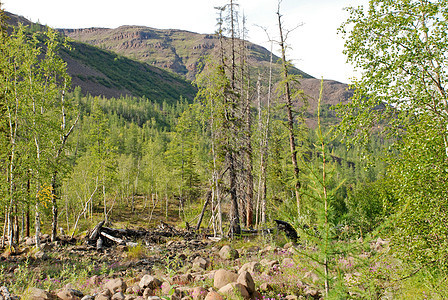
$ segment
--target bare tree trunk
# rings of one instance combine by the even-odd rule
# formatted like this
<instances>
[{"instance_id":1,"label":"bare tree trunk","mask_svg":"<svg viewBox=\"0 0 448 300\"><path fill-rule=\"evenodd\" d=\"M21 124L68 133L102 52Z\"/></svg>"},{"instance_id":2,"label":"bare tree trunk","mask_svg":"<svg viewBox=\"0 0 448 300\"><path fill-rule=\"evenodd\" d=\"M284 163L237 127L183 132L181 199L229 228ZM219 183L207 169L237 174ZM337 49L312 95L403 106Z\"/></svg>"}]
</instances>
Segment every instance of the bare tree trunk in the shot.
<instances>
[{"instance_id":1,"label":"bare tree trunk","mask_svg":"<svg viewBox=\"0 0 448 300\"><path fill-rule=\"evenodd\" d=\"M19 224L18 207L16 203L15 207L14 222L14 239L17 244L19 244Z\"/></svg>"},{"instance_id":2,"label":"bare tree trunk","mask_svg":"<svg viewBox=\"0 0 448 300\"><path fill-rule=\"evenodd\" d=\"M7 233L7 228L8 218L8 209L9 208L5 207L4 224L3 228L2 241L1 246L3 249L5 245L5 241Z\"/></svg>"},{"instance_id":3,"label":"bare tree trunk","mask_svg":"<svg viewBox=\"0 0 448 300\"><path fill-rule=\"evenodd\" d=\"M291 155L291 159L294 171L294 180L295 178L294 188L296 199L297 209L299 216L301 212L301 197L299 192L301 185L299 179L299 169L297 159L297 153L294 130L294 125L293 108L291 92L290 88L288 66L286 58L286 49L285 38L283 33L283 29L281 19L282 15L280 13L280 2L279 0L277 13L278 17L278 23L280 35L280 44L282 56L281 58L282 60L283 78L285 82L285 95L287 114L288 119L287 124L289 134L289 138Z\"/></svg>"},{"instance_id":4,"label":"bare tree trunk","mask_svg":"<svg viewBox=\"0 0 448 300\"><path fill-rule=\"evenodd\" d=\"M234 157L234 155L231 151L228 155L229 164L230 186L231 207L230 212L230 234L232 237L241 233L241 230L239 216L238 201L236 187L236 175Z\"/></svg>"},{"instance_id":5,"label":"bare tree trunk","mask_svg":"<svg viewBox=\"0 0 448 300\"><path fill-rule=\"evenodd\" d=\"M199 231L203 218L204 214L205 214L206 208L212 197L212 191L208 191L206 197L206 199L201 212L198 222L196 226L196 231ZM212 213L213 215L213 212Z\"/></svg>"}]
</instances>

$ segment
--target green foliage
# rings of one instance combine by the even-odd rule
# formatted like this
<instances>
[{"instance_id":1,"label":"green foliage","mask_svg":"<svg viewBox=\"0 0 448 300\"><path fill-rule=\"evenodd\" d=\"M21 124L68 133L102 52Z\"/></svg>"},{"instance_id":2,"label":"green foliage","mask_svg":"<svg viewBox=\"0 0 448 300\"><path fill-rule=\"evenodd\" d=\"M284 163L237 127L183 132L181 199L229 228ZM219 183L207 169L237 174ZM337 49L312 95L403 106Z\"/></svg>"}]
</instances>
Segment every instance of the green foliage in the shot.
<instances>
[{"instance_id":1,"label":"green foliage","mask_svg":"<svg viewBox=\"0 0 448 300\"><path fill-rule=\"evenodd\" d=\"M392 209L394 234L392 242L395 250L402 254L401 258L418 266L437 263L441 270L447 270L446 242L444 237L448 234L446 226L446 189L448 147L448 124L447 103L445 86L448 79L448 74L444 71L447 66L446 53L448 49L448 3L444 1L383 1L371 0L367 9L362 7L349 9L351 16L340 30L347 36L345 52L350 62L363 71L361 78L354 83L355 93L353 100L339 111L342 120L340 128L342 133L364 146L372 132L385 133L394 138L389 148L387 176L388 198L397 199Z\"/></svg>"},{"instance_id":2,"label":"green foliage","mask_svg":"<svg viewBox=\"0 0 448 300\"><path fill-rule=\"evenodd\" d=\"M137 97L146 97L155 101L161 102L165 100L173 104L182 96L192 100L196 92L195 88L188 82L179 76L146 64L140 63L130 59L111 52L105 51L89 45L77 42L70 42L71 51L65 51L64 55L68 55L86 65L91 66L106 76L100 77L80 78L81 80L86 79L96 82L108 87L130 92Z\"/></svg>"},{"instance_id":3,"label":"green foliage","mask_svg":"<svg viewBox=\"0 0 448 300\"><path fill-rule=\"evenodd\" d=\"M349 192L346 201L348 213L345 220L346 224L349 224L350 232L358 234L362 237L376 229L379 226L385 221L387 217L393 213L393 208L396 203L392 191L393 187L384 179L373 182L360 183Z\"/></svg>"}]
</instances>

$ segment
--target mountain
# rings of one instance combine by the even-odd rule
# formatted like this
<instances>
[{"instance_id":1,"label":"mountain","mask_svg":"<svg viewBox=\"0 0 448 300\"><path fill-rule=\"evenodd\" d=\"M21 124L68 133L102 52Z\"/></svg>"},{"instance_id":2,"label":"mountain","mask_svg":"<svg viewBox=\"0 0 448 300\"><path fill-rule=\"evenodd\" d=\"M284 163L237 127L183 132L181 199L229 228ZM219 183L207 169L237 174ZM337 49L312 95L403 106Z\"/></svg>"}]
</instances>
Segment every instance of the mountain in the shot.
<instances>
[{"instance_id":1,"label":"mountain","mask_svg":"<svg viewBox=\"0 0 448 300\"><path fill-rule=\"evenodd\" d=\"M141 26L122 26L114 29L102 28L68 29L58 29L64 34L74 40L90 44L103 49L115 52L127 57L155 66L165 69L182 76L190 80L194 80L203 57L210 55L218 57L219 41L215 34L200 34L187 31L174 29L164 30ZM326 79L323 84L324 89L322 102L326 108L349 99L352 93L346 84ZM253 67L252 72L254 79L259 72L267 74L270 60L270 52L261 46L248 42L246 45L249 51L248 60ZM299 69L292 67L292 73L302 75L301 86L307 96L310 107L310 113L315 114L321 81L312 77ZM278 62L279 58L274 55L273 59L275 63L273 69L275 79L280 79L281 66Z\"/></svg>"},{"instance_id":2,"label":"mountain","mask_svg":"<svg viewBox=\"0 0 448 300\"><path fill-rule=\"evenodd\" d=\"M115 29L98 28L78 29L58 29L70 38L71 51L64 50L61 55L67 63L69 73L72 77L73 86L80 86L83 92L108 97L117 97L121 95L144 96L153 101L161 101L176 102L181 96L193 100L196 90L189 80L193 79L204 56L217 54L219 40L213 35L199 34L181 30L162 30L139 26L122 26ZM325 109L340 102L346 102L352 94L347 84L325 79L322 102ZM321 80L313 78L300 70L293 68L291 73L302 74L301 86L307 96L310 115L315 115ZM252 72L254 76L261 71L267 73L269 66L270 52L262 47L248 42L249 56L248 60L254 66ZM7 13L10 25L16 26L18 22L23 23L38 31L42 26L31 22L22 17ZM278 61L278 57L274 57L273 76L279 78L281 67Z\"/></svg>"},{"instance_id":3,"label":"mountain","mask_svg":"<svg viewBox=\"0 0 448 300\"><path fill-rule=\"evenodd\" d=\"M65 35L77 41L84 42L103 49L108 50L139 61L161 68L166 69L183 76L189 80L194 80L199 69L198 66L203 58L207 56L218 57L218 51L220 42L217 36L212 34L200 34L182 30L168 29L170 30L157 29L141 26L122 26L114 29L102 28L70 29L58 29ZM261 46L246 41L246 46L249 51L248 59L258 70L263 69L267 70L269 65L270 57L270 52ZM306 78L311 78L311 76L296 68L292 68L292 73L299 74ZM274 67L274 74L280 74L281 65L277 62ZM279 58L274 56L273 61L278 62Z\"/></svg>"},{"instance_id":4,"label":"mountain","mask_svg":"<svg viewBox=\"0 0 448 300\"><path fill-rule=\"evenodd\" d=\"M83 92L96 96L117 97L124 95L142 97L144 96L152 101L159 102L166 101L170 103L176 103L181 97L192 100L197 92L191 82L180 76L166 70L127 58L110 51L103 50L93 46L81 42L71 41L69 43L71 50L64 49L60 52L62 57L67 64L68 73L72 78L72 87L80 86ZM27 25L30 31L40 31L44 26L33 23L22 17L6 12L7 21L11 28L20 23Z\"/></svg>"}]
</instances>

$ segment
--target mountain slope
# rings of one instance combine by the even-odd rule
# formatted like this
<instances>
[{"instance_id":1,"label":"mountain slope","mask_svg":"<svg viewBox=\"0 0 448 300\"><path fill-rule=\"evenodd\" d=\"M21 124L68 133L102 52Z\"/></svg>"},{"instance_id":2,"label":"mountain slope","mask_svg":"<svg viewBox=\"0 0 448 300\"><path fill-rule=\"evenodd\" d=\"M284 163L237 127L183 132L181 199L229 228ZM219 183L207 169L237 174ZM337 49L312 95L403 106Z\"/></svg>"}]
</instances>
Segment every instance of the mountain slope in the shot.
<instances>
[{"instance_id":1,"label":"mountain slope","mask_svg":"<svg viewBox=\"0 0 448 300\"><path fill-rule=\"evenodd\" d=\"M62 57L67 63L69 73L72 77L73 85L79 85L85 91L93 95L102 95L108 97L116 97L122 95L144 96L153 101L165 101L173 103L179 100L181 96L192 100L196 93L196 89L187 81L181 77L159 68L135 61L108 51L105 51L89 45L77 42L70 42L71 50L64 50Z\"/></svg>"},{"instance_id":2,"label":"mountain slope","mask_svg":"<svg viewBox=\"0 0 448 300\"><path fill-rule=\"evenodd\" d=\"M74 29L60 29L60 32L75 40L83 42L108 50L118 53L124 56L162 68L183 76L193 81L198 71L198 65L203 57L208 56L218 56L219 41L216 35L206 34L200 34L182 30L167 30L157 29L141 26L122 26L114 29L100 28ZM269 68L270 52L264 48L249 42L245 42L249 52L248 59L258 70ZM305 78L312 78L309 75L293 67L292 72L296 74L300 74ZM279 74L281 66L278 62L274 67L274 74ZM278 61L278 57L274 57L274 62Z\"/></svg>"},{"instance_id":3,"label":"mountain slope","mask_svg":"<svg viewBox=\"0 0 448 300\"><path fill-rule=\"evenodd\" d=\"M152 101L159 102L166 101L170 103L175 103L182 97L192 100L196 94L196 90L191 83L180 76L159 68L127 58L112 52L103 50L81 42L73 41L69 42L71 50L63 49L61 53L62 58L66 61L69 75L72 77L72 87L80 86L83 92L96 96L115 97L126 95L141 97L145 97ZM10 26L9 31L20 23L29 26L29 31L38 31L43 30L45 26L33 23L22 17L6 12L8 19L7 21Z\"/></svg>"}]
</instances>

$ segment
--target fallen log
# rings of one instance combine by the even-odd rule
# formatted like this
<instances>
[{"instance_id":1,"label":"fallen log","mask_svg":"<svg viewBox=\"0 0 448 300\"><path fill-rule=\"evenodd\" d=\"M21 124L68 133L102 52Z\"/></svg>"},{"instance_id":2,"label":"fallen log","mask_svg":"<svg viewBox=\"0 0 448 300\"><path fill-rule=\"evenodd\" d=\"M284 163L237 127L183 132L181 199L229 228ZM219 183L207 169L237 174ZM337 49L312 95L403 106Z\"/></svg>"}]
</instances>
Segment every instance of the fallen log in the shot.
<instances>
[{"instance_id":1,"label":"fallen log","mask_svg":"<svg viewBox=\"0 0 448 300\"><path fill-rule=\"evenodd\" d=\"M297 242L298 238L298 235L295 229L294 229L292 225L287 222L280 220L274 220L277 224L277 228L282 231L285 232L286 236L292 240L293 242Z\"/></svg>"}]
</instances>

